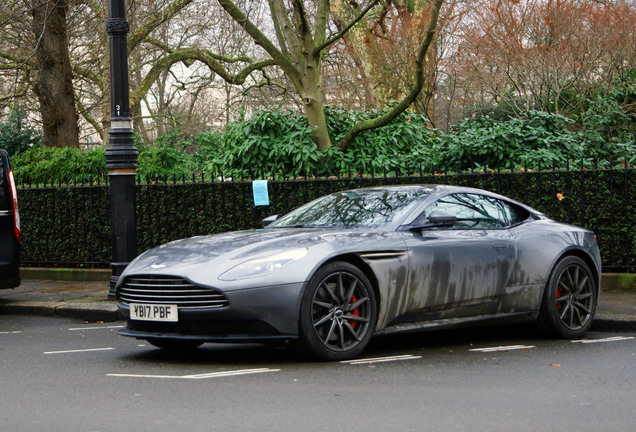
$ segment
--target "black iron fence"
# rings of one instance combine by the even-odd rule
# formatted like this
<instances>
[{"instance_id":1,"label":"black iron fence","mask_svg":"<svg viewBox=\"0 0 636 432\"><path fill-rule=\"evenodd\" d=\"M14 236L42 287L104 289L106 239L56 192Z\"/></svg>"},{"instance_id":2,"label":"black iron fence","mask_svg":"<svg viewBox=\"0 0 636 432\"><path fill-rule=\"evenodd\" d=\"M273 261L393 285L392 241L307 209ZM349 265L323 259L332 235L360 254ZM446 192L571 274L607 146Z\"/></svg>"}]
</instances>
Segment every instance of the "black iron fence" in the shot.
<instances>
[{"instance_id":1,"label":"black iron fence","mask_svg":"<svg viewBox=\"0 0 636 432\"><path fill-rule=\"evenodd\" d=\"M285 213L317 197L334 191L367 186L397 184L455 184L491 190L525 203L543 212L558 221L575 224L594 230L599 240L605 272L636 272L636 257L635 205L632 188L636 170L630 167L619 169L575 169L517 172L486 169L439 173L425 173L421 167L409 176L393 176L386 173L358 176L267 178L270 206L254 206L251 179L208 178L201 174L186 178L139 178L137 186L137 219L139 251L176 239L203 234L261 227L261 220L268 215ZM111 259L109 184L99 181L78 185L21 185L19 192L23 236L21 260L24 266L89 267L108 267Z\"/></svg>"}]
</instances>

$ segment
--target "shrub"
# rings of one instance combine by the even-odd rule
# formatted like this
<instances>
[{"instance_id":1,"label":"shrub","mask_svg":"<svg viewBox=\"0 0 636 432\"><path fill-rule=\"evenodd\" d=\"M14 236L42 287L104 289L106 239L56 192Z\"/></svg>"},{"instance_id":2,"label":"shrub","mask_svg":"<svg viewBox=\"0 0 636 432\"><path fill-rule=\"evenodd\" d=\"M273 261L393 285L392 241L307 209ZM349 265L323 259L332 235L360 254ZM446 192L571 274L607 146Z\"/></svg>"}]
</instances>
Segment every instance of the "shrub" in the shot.
<instances>
[{"instance_id":1,"label":"shrub","mask_svg":"<svg viewBox=\"0 0 636 432\"><path fill-rule=\"evenodd\" d=\"M570 159L578 160L583 156L579 133L570 131L568 127L574 121L565 117L538 111L528 111L521 116L502 121L494 120L488 117L466 120L457 126L451 134L444 135L437 162L467 168L473 164L477 167L495 167L505 169L512 169L526 166L533 169L544 168L550 168L554 165L561 167Z\"/></svg>"},{"instance_id":2,"label":"shrub","mask_svg":"<svg viewBox=\"0 0 636 432\"><path fill-rule=\"evenodd\" d=\"M103 147L93 150L83 151L77 148L54 148L36 147L27 150L13 159L14 170L17 177L21 182L50 184L57 183L80 183L95 180L103 181L107 175L105 156Z\"/></svg>"},{"instance_id":3,"label":"shrub","mask_svg":"<svg viewBox=\"0 0 636 432\"><path fill-rule=\"evenodd\" d=\"M306 117L298 112L283 110L273 111L257 110L249 120L231 123L227 128L219 154L208 167L214 174L220 171L229 176L240 177L251 177L253 171L258 172L262 170L267 173L301 174L318 166L321 156L312 140Z\"/></svg>"},{"instance_id":4,"label":"shrub","mask_svg":"<svg viewBox=\"0 0 636 432\"><path fill-rule=\"evenodd\" d=\"M38 147L41 143L41 136L33 127L26 122L26 115L18 111L12 110L5 120L0 120L0 147L8 152L11 157L15 156L22 153L32 147Z\"/></svg>"},{"instance_id":5,"label":"shrub","mask_svg":"<svg viewBox=\"0 0 636 432\"><path fill-rule=\"evenodd\" d=\"M138 158L138 167L136 171L138 175L145 177L151 176L166 177L176 177L189 176L192 172L194 168L188 149L194 144L191 139L182 137L177 131L159 136L155 143L149 143L137 138L136 145L139 153Z\"/></svg>"}]
</instances>

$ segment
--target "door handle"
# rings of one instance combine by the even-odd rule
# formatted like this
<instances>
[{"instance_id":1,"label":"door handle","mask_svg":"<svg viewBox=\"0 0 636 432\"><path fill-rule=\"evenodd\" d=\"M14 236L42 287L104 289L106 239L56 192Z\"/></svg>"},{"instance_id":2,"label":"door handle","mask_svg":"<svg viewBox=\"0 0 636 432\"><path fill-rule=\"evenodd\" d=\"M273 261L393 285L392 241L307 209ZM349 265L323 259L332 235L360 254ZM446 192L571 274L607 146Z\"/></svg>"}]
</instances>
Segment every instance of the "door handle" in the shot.
<instances>
[{"instance_id":1,"label":"door handle","mask_svg":"<svg viewBox=\"0 0 636 432\"><path fill-rule=\"evenodd\" d=\"M493 246L494 248L501 249L508 248L508 244L506 243L494 243Z\"/></svg>"}]
</instances>

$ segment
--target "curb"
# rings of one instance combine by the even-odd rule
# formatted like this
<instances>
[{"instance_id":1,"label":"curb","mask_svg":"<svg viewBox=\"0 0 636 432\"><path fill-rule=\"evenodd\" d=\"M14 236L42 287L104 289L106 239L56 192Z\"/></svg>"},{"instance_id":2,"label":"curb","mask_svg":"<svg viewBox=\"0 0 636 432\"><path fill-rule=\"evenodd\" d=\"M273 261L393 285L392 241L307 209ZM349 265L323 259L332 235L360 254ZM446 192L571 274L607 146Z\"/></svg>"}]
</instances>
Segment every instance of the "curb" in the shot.
<instances>
[{"instance_id":1,"label":"curb","mask_svg":"<svg viewBox=\"0 0 636 432\"><path fill-rule=\"evenodd\" d=\"M595 316L590 329L591 331L610 332L636 332L636 320L632 317L625 315L618 315L603 314Z\"/></svg>"},{"instance_id":2,"label":"curb","mask_svg":"<svg viewBox=\"0 0 636 432\"><path fill-rule=\"evenodd\" d=\"M126 319L120 312L114 302L89 303L71 302L21 302L0 304L0 313L22 315L30 315L51 316L76 319L89 322L112 322Z\"/></svg>"},{"instance_id":3,"label":"curb","mask_svg":"<svg viewBox=\"0 0 636 432\"><path fill-rule=\"evenodd\" d=\"M601 291L628 290L632 290L636 289L636 274L632 273L603 273L601 276Z\"/></svg>"}]
</instances>

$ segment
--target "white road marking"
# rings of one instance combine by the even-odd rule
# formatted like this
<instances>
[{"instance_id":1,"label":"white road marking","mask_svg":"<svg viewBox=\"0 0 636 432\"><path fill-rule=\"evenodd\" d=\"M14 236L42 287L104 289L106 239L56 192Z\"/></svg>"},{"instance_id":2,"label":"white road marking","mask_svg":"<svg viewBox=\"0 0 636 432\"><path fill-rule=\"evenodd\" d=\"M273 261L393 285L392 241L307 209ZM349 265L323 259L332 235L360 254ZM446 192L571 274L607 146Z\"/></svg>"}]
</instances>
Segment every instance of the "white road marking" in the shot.
<instances>
[{"instance_id":1,"label":"white road marking","mask_svg":"<svg viewBox=\"0 0 636 432\"><path fill-rule=\"evenodd\" d=\"M23 332L21 331L11 331L7 332L0 332L0 334L20 334Z\"/></svg>"},{"instance_id":2,"label":"white road marking","mask_svg":"<svg viewBox=\"0 0 636 432\"><path fill-rule=\"evenodd\" d=\"M54 351L44 352L43 354L47 355L52 354L57 354L76 353L93 352L98 351L102 351L113 350L116 348L110 347L106 347L104 348L80 349L78 350L70 350Z\"/></svg>"},{"instance_id":3,"label":"white road marking","mask_svg":"<svg viewBox=\"0 0 636 432\"><path fill-rule=\"evenodd\" d=\"M105 329L114 329L123 328L126 326L122 325L113 325L109 326L98 326L100 327L94 326L84 327L70 328L67 330L72 331L88 330Z\"/></svg>"},{"instance_id":4,"label":"white road marking","mask_svg":"<svg viewBox=\"0 0 636 432\"><path fill-rule=\"evenodd\" d=\"M517 350L524 350L536 348L536 346L514 345L509 346L505 346L491 347L483 348L469 349L469 351L474 352L501 352Z\"/></svg>"},{"instance_id":5,"label":"white road marking","mask_svg":"<svg viewBox=\"0 0 636 432\"><path fill-rule=\"evenodd\" d=\"M611 337L600 339L594 339L574 340L570 342L575 343L584 343L582 344L598 343L615 342L620 341L633 340L634 338L635 337L616 336L615 337Z\"/></svg>"},{"instance_id":6,"label":"white road marking","mask_svg":"<svg viewBox=\"0 0 636 432\"><path fill-rule=\"evenodd\" d=\"M374 358L358 359L343 361L340 362L343 364L359 365L366 364L370 364L388 362L410 360L418 359L422 358L421 356L405 355L398 356L382 357Z\"/></svg>"},{"instance_id":7,"label":"white road marking","mask_svg":"<svg viewBox=\"0 0 636 432\"><path fill-rule=\"evenodd\" d=\"M188 375L179 376L163 375L132 374L106 374L106 376L115 377L140 378L165 379L194 379L192 380L226 377L275 372L279 372L281 369L258 368L260 369L250 369L208 373L204 374Z\"/></svg>"}]
</instances>

